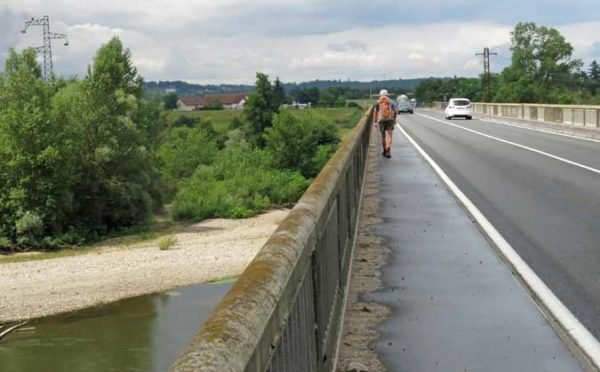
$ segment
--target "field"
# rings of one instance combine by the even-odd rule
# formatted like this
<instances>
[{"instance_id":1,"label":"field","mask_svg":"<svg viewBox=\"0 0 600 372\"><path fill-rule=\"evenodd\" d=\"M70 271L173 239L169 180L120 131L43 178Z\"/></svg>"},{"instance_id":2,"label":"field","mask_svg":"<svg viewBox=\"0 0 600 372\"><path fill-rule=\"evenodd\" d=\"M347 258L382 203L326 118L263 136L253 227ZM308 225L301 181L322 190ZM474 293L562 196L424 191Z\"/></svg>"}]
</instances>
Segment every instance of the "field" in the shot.
<instances>
[{"instance_id":1,"label":"field","mask_svg":"<svg viewBox=\"0 0 600 372\"><path fill-rule=\"evenodd\" d=\"M365 109L372 105L376 103L376 100L374 99L355 99L353 100L348 100L348 102L355 102Z\"/></svg>"},{"instance_id":2,"label":"field","mask_svg":"<svg viewBox=\"0 0 600 372\"><path fill-rule=\"evenodd\" d=\"M192 118L199 118L202 120L206 120L211 122L216 131L223 133L226 133L229 129L229 124L235 117L239 117L243 111L241 110L217 110L211 111L207 110L205 111L170 111L165 114L167 122L170 126L178 118L181 116Z\"/></svg>"},{"instance_id":3,"label":"field","mask_svg":"<svg viewBox=\"0 0 600 372\"><path fill-rule=\"evenodd\" d=\"M298 110L292 110L297 116L308 116L313 115L327 118L333 122L338 128L338 132L341 138L351 129L356 126L367 106L363 105L365 109L351 108L318 108ZM243 111L241 110L217 110L213 111L193 111L189 112L181 111L171 111L166 113L166 119L169 125L173 123L178 117L183 116L193 118L200 118L211 122L217 132L226 133L229 129L229 124L235 117L239 117Z\"/></svg>"}]
</instances>

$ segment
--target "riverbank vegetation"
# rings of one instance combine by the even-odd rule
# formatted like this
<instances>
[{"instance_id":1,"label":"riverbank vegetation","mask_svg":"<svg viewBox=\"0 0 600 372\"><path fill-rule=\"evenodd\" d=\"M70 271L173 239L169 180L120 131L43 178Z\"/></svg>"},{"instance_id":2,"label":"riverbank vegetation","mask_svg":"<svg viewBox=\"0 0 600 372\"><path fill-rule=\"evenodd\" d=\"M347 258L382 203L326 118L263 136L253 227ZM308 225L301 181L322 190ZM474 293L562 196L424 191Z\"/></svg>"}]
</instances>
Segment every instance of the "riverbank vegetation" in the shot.
<instances>
[{"instance_id":1,"label":"riverbank vegetation","mask_svg":"<svg viewBox=\"0 0 600 372\"><path fill-rule=\"evenodd\" d=\"M274 207L293 205L338 146L340 135L356 124L362 113L360 108L293 110L280 109L281 95L265 74L257 73L256 92L251 93L244 111L208 111L181 114L163 111L161 97L143 95L143 80L132 63L130 53L116 37L99 49L84 78L53 78L43 81L33 48L19 53L11 49L0 82L0 250L11 251L38 249L51 250L90 242L125 231L135 231L149 225L157 212L187 222L213 217L239 218L250 216Z\"/></svg>"}]
</instances>

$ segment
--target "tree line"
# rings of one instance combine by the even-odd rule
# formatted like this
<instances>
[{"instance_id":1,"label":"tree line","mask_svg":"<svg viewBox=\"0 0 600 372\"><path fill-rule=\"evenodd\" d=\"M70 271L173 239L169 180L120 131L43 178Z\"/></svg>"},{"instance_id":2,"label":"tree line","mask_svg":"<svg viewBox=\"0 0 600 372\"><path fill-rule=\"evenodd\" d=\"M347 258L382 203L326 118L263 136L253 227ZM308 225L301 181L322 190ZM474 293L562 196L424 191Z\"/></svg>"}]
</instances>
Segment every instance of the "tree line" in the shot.
<instances>
[{"instance_id":1,"label":"tree line","mask_svg":"<svg viewBox=\"0 0 600 372\"><path fill-rule=\"evenodd\" d=\"M419 78L415 79L396 79L378 80L366 82L347 80L318 80L296 83L283 83L283 87L286 91L307 90L313 88L320 90L325 90L331 88L343 88L348 90L361 91L364 97L356 97L359 98L368 98L368 91L377 92L383 88L394 91L410 91L424 79ZM157 82L146 82L143 84L144 90L148 94L173 90L182 96L202 96L205 92L214 93L226 93L253 92L256 86L250 85L220 84L194 84L181 81L159 81Z\"/></svg>"},{"instance_id":2,"label":"tree line","mask_svg":"<svg viewBox=\"0 0 600 372\"><path fill-rule=\"evenodd\" d=\"M519 103L600 104L600 66L595 60L586 68L581 60L573 57L573 46L555 29L528 22L517 24L511 34L511 63L498 74L492 74L490 81L490 95L488 96L484 78L471 78L429 79L422 82L415 88L415 96L420 100L425 102L440 101L455 96L465 97L475 101Z\"/></svg>"},{"instance_id":3,"label":"tree line","mask_svg":"<svg viewBox=\"0 0 600 372\"><path fill-rule=\"evenodd\" d=\"M288 91L285 86L277 77L273 83L273 93L276 104L290 104L294 102L305 104L309 104L313 107L340 107L353 106L348 100L363 99L368 99L372 90L347 87L331 87L320 89L316 87L294 88ZM170 92L163 96L164 109L173 110L177 109L178 94L174 92ZM216 101L212 106L203 109L207 110L223 109L223 105ZM404 91L399 92L404 94Z\"/></svg>"},{"instance_id":4,"label":"tree line","mask_svg":"<svg viewBox=\"0 0 600 372\"><path fill-rule=\"evenodd\" d=\"M227 133L216 132L209 121L178 122L169 127L164 118L161 97L154 95L143 97L143 80L132 63L130 53L116 37L98 50L84 77L80 79L51 77L50 81L43 81L34 50L10 51L4 69L0 74L0 250L51 249L82 244L110 234L147 225L155 213L165 209L175 218L197 220L212 217L247 217L274 206L283 206L295 203L335 149L339 141L336 126L326 119L313 116L300 116L279 109L284 92L277 82L272 85L267 76L258 72L255 92L250 95L242 116L233 120Z\"/></svg>"}]
</instances>

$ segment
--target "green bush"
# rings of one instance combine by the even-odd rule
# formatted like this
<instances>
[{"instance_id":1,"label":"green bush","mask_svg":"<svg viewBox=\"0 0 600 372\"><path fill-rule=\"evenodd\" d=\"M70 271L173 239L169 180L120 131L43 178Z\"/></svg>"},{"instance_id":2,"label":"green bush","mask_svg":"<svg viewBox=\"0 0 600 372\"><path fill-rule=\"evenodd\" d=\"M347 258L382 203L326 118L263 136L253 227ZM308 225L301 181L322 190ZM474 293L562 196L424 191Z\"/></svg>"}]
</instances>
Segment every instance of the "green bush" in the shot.
<instances>
[{"instance_id":1,"label":"green bush","mask_svg":"<svg viewBox=\"0 0 600 372\"><path fill-rule=\"evenodd\" d=\"M158 156L161 162L161 172L164 178L170 183L176 186L186 181L194 172L199 165L203 165L210 164L217 155L218 151L218 146L216 142L208 131L201 127L188 128L186 127L178 127L170 130L166 133L163 142L158 151Z\"/></svg>"},{"instance_id":2,"label":"green bush","mask_svg":"<svg viewBox=\"0 0 600 372\"><path fill-rule=\"evenodd\" d=\"M16 225L17 241L20 245L36 247L40 245L44 232L44 223L42 218L37 213L33 212L27 211L16 221Z\"/></svg>"},{"instance_id":3,"label":"green bush","mask_svg":"<svg viewBox=\"0 0 600 372\"><path fill-rule=\"evenodd\" d=\"M200 123L200 119L195 117L191 117L184 115L179 114L179 117L172 122L172 127L185 127L192 128L196 126Z\"/></svg>"},{"instance_id":4,"label":"green bush","mask_svg":"<svg viewBox=\"0 0 600 372\"><path fill-rule=\"evenodd\" d=\"M248 217L264 211L273 205L283 206L294 203L301 195L310 183L297 172L275 169L272 158L267 151L253 148L245 145L238 145L225 148L212 165L199 167L189 181L187 187L178 194L173 203L173 213L175 218L179 219L200 220L213 217L234 218Z\"/></svg>"},{"instance_id":5,"label":"green bush","mask_svg":"<svg viewBox=\"0 0 600 372\"><path fill-rule=\"evenodd\" d=\"M273 123L273 127L266 130L265 137L267 149L275 161L277 166L282 169L299 170L304 177L310 178L316 176L324 163L322 158L325 153L330 154L339 141L336 126L328 120L314 115L308 115L299 117L287 111L283 111L275 116ZM320 147L328 145L327 150L323 149L318 157L317 152Z\"/></svg>"},{"instance_id":6,"label":"green bush","mask_svg":"<svg viewBox=\"0 0 600 372\"><path fill-rule=\"evenodd\" d=\"M171 235L164 238L159 241L159 248L161 251L168 250L174 246L177 242L177 238L175 236Z\"/></svg>"},{"instance_id":7,"label":"green bush","mask_svg":"<svg viewBox=\"0 0 600 372\"><path fill-rule=\"evenodd\" d=\"M329 160L333 154L337 151L338 145L336 144L325 144L327 145L322 145L318 147L312 159L312 164L313 168L310 172L317 175Z\"/></svg>"},{"instance_id":8,"label":"green bush","mask_svg":"<svg viewBox=\"0 0 600 372\"><path fill-rule=\"evenodd\" d=\"M0 247L6 246L11 244L11 240L8 238L4 236L0 236Z\"/></svg>"}]
</instances>

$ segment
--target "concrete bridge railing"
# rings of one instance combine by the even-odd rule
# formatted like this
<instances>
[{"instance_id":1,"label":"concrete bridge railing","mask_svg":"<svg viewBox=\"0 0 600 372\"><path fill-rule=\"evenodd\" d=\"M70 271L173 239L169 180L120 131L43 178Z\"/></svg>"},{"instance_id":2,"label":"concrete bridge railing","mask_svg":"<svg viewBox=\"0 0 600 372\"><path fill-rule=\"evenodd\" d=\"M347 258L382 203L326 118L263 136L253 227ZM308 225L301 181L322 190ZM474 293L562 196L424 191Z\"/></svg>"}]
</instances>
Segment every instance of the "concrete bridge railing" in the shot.
<instances>
[{"instance_id":1,"label":"concrete bridge railing","mask_svg":"<svg viewBox=\"0 0 600 372\"><path fill-rule=\"evenodd\" d=\"M473 109L475 114L509 118L524 120L531 120L555 124L581 127L600 128L600 106L584 105L564 105L546 104L488 103L474 102ZM441 109L445 108L444 102L435 102L433 107Z\"/></svg>"},{"instance_id":2,"label":"concrete bridge railing","mask_svg":"<svg viewBox=\"0 0 600 372\"><path fill-rule=\"evenodd\" d=\"M368 150L371 114L369 109L355 129L345 137L339 149L241 276L222 300L190 344L170 368L174 371L330 371L334 368L358 219L360 200Z\"/></svg>"}]
</instances>

